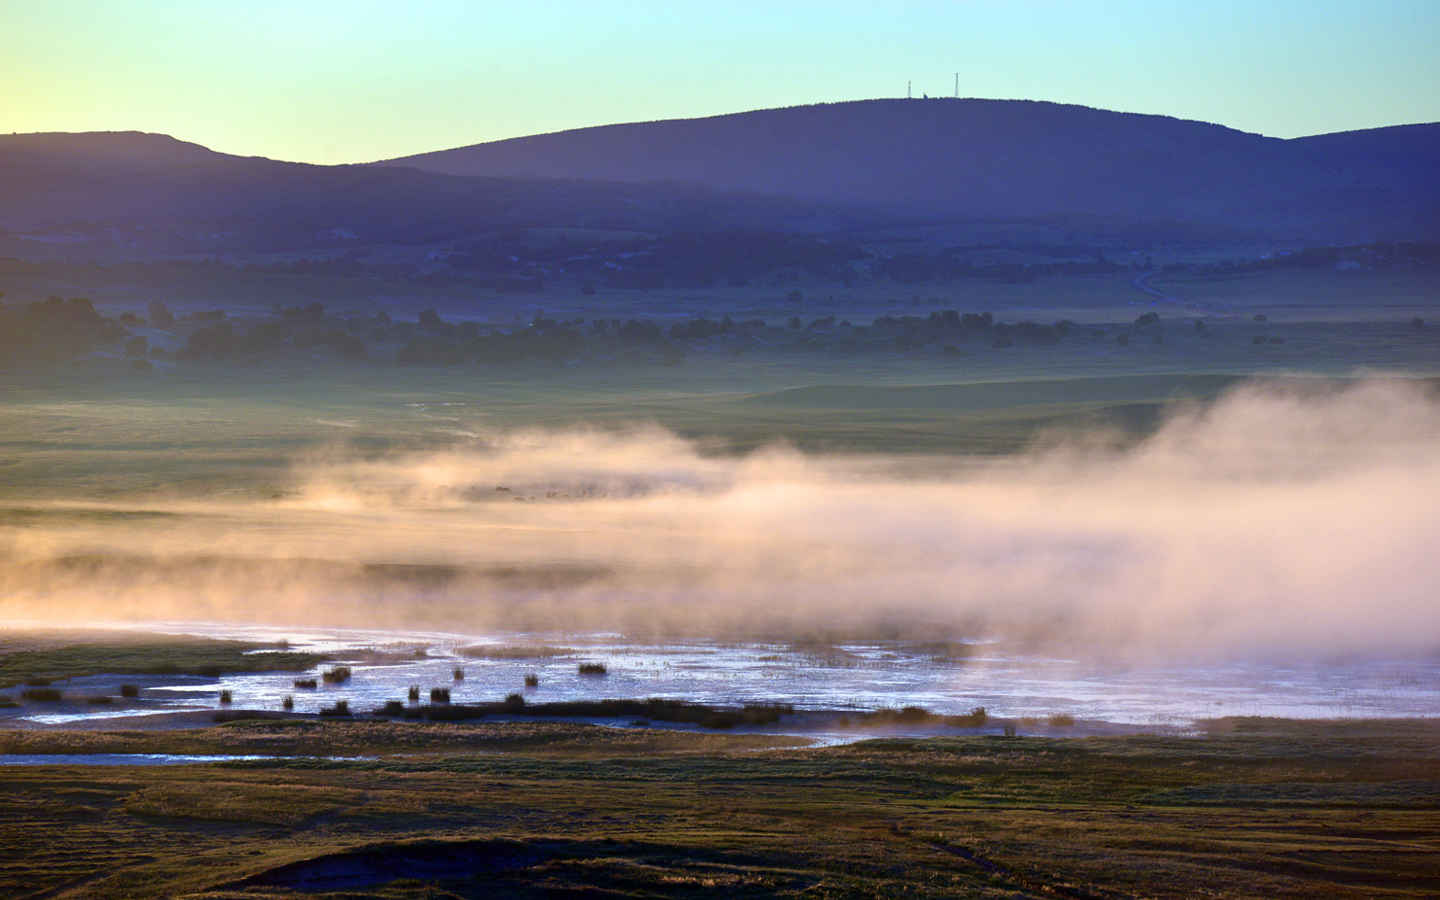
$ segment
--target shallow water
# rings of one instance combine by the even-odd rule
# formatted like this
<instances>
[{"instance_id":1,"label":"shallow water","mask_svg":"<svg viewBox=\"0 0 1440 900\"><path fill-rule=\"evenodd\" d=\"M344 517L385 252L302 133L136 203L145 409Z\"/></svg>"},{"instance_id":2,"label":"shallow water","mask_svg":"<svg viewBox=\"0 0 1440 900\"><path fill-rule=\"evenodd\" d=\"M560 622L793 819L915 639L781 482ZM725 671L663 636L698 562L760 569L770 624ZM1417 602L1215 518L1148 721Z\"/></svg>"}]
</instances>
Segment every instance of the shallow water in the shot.
<instances>
[{"instance_id":1,"label":"shallow water","mask_svg":"<svg viewBox=\"0 0 1440 900\"><path fill-rule=\"evenodd\" d=\"M1114 665L1002 650L996 645L974 644L964 658L937 658L912 644L876 642L809 648L780 643L674 642L662 644L633 643L615 634L464 634L326 629L263 628L175 622L146 626L146 630L268 641L288 640L291 649L333 652L354 671L350 682L304 690L293 687L296 677L318 677L327 664L307 672L232 674L217 679L197 676L145 676L141 699L135 705L98 711L23 707L12 716L45 725L121 716L218 707L218 691L231 690L234 709L280 709L282 697L294 696L296 712L314 712L343 698L354 712L368 712L391 700L405 700L408 686L417 684L427 702L431 686L449 687L454 703L498 701L519 692L530 702L662 697L707 704L788 703L800 709L874 709L918 705L943 714L965 713L980 705L999 717L1043 717L1062 712L1081 719L1136 725L1186 726L1199 719L1236 714L1301 718L1440 716L1440 659L1372 659L1281 664L1254 660L1209 664ZM549 658L489 660L460 656L457 648L477 644L559 646L576 652ZM367 648L398 649L398 645L423 651L425 657L375 664L361 661ZM579 662L603 662L609 674L597 678L578 675ZM71 679L64 688L81 695L88 684L114 683L114 678ZM539 676L538 689L522 686L527 672ZM455 666L464 668L464 680L452 679Z\"/></svg>"},{"instance_id":2,"label":"shallow water","mask_svg":"<svg viewBox=\"0 0 1440 900\"><path fill-rule=\"evenodd\" d=\"M349 761L369 759L365 757L303 757L223 754L97 753L93 754L0 754L0 766L77 765L116 766L153 766L273 760L322 759L329 761Z\"/></svg>"}]
</instances>

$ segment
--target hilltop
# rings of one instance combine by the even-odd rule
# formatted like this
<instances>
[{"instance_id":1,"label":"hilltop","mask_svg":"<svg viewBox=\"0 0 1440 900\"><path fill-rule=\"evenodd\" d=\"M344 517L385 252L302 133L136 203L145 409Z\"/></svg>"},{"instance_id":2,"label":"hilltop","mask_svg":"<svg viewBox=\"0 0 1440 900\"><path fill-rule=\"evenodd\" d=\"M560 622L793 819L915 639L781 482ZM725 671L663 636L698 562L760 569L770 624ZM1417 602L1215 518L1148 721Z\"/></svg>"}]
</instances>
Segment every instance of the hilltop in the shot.
<instances>
[{"instance_id":1,"label":"hilltop","mask_svg":"<svg viewBox=\"0 0 1440 900\"><path fill-rule=\"evenodd\" d=\"M592 179L632 183L667 182L843 203L895 214L980 219L1066 218L1139 224L1190 223L1254 227L1274 232L1360 239L1434 233L1440 220L1440 123L1281 140L1201 122L1036 101L948 99L871 100L754 111L713 117L601 126L504 140L389 160L381 164L455 175Z\"/></svg>"}]
</instances>

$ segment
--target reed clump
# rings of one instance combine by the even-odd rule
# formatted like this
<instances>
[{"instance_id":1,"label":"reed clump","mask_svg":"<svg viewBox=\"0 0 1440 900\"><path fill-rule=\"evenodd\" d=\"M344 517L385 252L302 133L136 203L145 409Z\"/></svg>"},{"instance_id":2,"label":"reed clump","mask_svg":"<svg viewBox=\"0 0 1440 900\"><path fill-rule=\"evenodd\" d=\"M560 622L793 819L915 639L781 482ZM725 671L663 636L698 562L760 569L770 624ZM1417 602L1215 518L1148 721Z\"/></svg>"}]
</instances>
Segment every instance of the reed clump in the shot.
<instances>
[{"instance_id":1,"label":"reed clump","mask_svg":"<svg viewBox=\"0 0 1440 900\"><path fill-rule=\"evenodd\" d=\"M606 666L602 663L580 663L578 666L578 674L582 676L604 676L608 674Z\"/></svg>"},{"instance_id":2,"label":"reed clump","mask_svg":"<svg viewBox=\"0 0 1440 900\"><path fill-rule=\"evenodd\" d=\"M135 698L139 696L140 692L140 686L132 684L122 684L120 687L121 696L127 698Z\"/></svg>"},{"instance_id":3,"label":"reed clump","mask_svg":"<svg viewBox=\"0 0 1440 900\"><path fill-rule=\"evenodd\" d=\"M544 717L622 719L642 723L652 721L680 723L715 729L774 724L782 715L793 713L793 707L785 704L758 704L741 707L714 707L661 698L643 700L615 699L537 704L525 703L520 695L512 694L504 702L426 707L420 710L410 710L406 715L423 716L432 721L460 721L483 718L489 715L504 714Z\"/></svg>"},{"instance_id":4,"label":"reed clump","mask_svg":"<svg viewBox=\"0 0 1440 900\"><path fill-rule=\"evenodd\" d=\"M419 702L421 695L421 688L417 685L411 685L408 690L408 700L412 702Z\"/></svg>"},{"instance_id":5,"label":"reed clump","mask_svg":"<svg viewBox=\"0 0 1440 900\"><path fill-rule=\"evenodd\" d=\"M319 711L319 715L323 716L338 717L347 717L351 715L348 705L348 700L336 700L332 706L326 707L322 707Z\"/></svg>"},{"instance_id":6,"label":"reed clump","mask_svg":"<svg viewBox=\"0 0 1440 900\"><path fill-rule=\"evenodd\" d=\"M451 695L450 689L441 687L435 687L430 690L430 699L432 703L450 703Z\"/></svg>"},{"instance_id":7,"label":"reed clump","mask_svg":"<svg viewBox=\"0 0 1440 900\"><path fill-rule=\"evenodd\" d=\"M312 690L317 689L318 683L316 679L312 678L306 679L294 679L293 686L298 689Z\"/></svg>"},{"instance_id":8,"label":"reed clump","mask_svg":"<svg viewBox=\"0 0 1440 900\"><path fill-rule=\"evenodd\" d=\"M222 704L228 704L232 703L232 692L228 689L219 691L219 702Z\"/></svg>"},{"instance_id":9,"label":"reed clump","mask_svg":"<svg viewBox=\"0 0 1440 900\"><path fill-rule=\"evenodd\" d=\"M862 726L879 727L901 725L943 725L953 727L983 727L989 718L985 707L975 707L967 714L946 716L934 713L922 707L916 706L908 706L900 709L883 709L847 717L848 721L853 721Z\"/></svg>"},{"instance_id":10,"label":"reed clump","mask_svg":"<svg viewBox=\"0 0 1440 900\"><path fill-rule=\"evenodd\" d=\"M282 700L282 709L286 711L293 711L294 707L294 701L293 696L287 695Z\"/></svg>"},{"instance_id":11,"label":"reed clump","mask_svg":"<svg viewBox=\"0 0 1440 900\"><path fill-rule=\"evenodd\" d=\"M335 684L341 684L349 681L352 676L352 671L349 666L340 665L327 670L322 673L322 678L326 683Z\"/></svg>"},{"instance_id":12,"label":"reed clump","mask_svg":"<svg viewBox=\"0 0 1440 900\"><path fill-rule=\"evenodd\" d=\"M539 681L538 675L532 673L524 675L524 685L531 688L538 687Z\"/></svg>"},{"instance_id":13,"label":"reed clump","mask_svg":"<svg viewBox=\"0 0 1440 900\"><path fill-rule=\"evenodd\" d=\"M22 690L21 697L25 700L35 702L59 702L62 698L62 694L60 690L48 687L33 687Z\"/></svg>"}]
</instances>

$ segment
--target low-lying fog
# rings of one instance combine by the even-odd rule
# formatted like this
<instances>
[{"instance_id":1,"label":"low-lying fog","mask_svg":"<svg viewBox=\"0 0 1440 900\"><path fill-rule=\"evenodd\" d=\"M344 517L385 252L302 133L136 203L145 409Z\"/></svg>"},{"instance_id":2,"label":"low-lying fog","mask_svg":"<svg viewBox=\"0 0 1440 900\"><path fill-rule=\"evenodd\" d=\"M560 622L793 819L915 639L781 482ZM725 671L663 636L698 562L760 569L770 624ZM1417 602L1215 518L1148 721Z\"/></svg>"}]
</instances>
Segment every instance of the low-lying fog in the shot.
<instances>
[{"instance_id":1,"label":"low-lying fog","mask_svg":"<svg viewBox=\"0 0 1440 900\"><path fill-rule=\"evenodd\" d=\"M125 515L61 515L82 502L54 503L49 514L0 530L0 617L67 624L152 619L523 630L602 630L651 635L879 636L1057 641L1067 653L1107 657L1430 653L1440 646L1440 399L1421 385L1380 379L1340 386L1300 380L1242 386L1206 407L1176 407L1153 436L1123 447L1099 434L1053 435L1026 455L1002 459L808 456L779 446L741 457L720 456L662 430L479 433L469 450L365 458L341 451L295 461L293 491L273 501L214 500L124 505Z\"/></svg>"}]
</instances>

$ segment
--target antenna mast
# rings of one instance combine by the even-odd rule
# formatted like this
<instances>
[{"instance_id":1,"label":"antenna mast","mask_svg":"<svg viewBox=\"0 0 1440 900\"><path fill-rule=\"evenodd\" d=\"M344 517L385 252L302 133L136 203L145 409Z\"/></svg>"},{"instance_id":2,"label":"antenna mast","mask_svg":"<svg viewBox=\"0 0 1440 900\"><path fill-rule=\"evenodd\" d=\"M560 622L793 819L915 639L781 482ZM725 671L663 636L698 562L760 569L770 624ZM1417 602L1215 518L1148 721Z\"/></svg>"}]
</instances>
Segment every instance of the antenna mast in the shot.
<instances>
[{"instance_id":1,"label":"antenna mast","mask_svg":"<svg viewBox=\"0 0 1440 900\"><path fill-rule=\"evenodd\" d=\"M913 99L912 96L911 85L911 81L907 80L907 99Z\"/></svg>"},{"instance_id":2,"label":"antenna mast","mask_svg":"<svg viewBox=\"0 0 1440 900\"><path fill-rule=\"evenodd\" d=\"M954 97L958 100L958 78L959 74L957 71L955 74L955 82Z\"/></svg>"}]
</instances>

